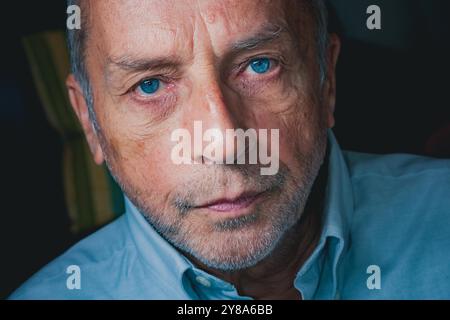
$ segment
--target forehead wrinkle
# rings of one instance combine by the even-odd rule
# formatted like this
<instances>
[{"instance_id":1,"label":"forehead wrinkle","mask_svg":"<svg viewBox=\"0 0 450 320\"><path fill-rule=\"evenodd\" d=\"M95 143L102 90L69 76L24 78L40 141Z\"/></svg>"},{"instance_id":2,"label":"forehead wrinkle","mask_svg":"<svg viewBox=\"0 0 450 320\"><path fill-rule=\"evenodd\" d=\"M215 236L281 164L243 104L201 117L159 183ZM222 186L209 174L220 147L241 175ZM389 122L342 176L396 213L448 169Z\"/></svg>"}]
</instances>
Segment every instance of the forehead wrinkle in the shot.
<instances>
[{"instance_id":1,"label":"forehead wrinkle","mask_svg":"<svg viewBox=\"0 0 450 320\"><path fill-rule=\"evenodd\" d=\"M198 49L207 49L199 45L197 37L201 34L209 44L207 46L211 48L216 57L223 55L215 51L210 32L211 23L208 23L207 16L204 15L205 11L205 7L200 5L198 0L193 3L190 3L192 11L200 13L196 18L195 14L186 16L184 22L189 24L187 26L182 23L169 27L159 21L152 24L153 33L155 38L159 38L162 33L170 32L171 36L164 39L170 41L169 45L166 41L167 47L170 47L166 54L173 54L179 50L175 49L180 45L184 46L183 51L190 51L190 53L195 55L199 53ZM277 39L289 29L281 18L277 22L263 22L261 27L252 35L242 40L238 40L233 43L227 45L228 49L226 53L231 49L237 50L244 49L252 49L260 45ZM146 70L164 62L162 58L154 59L159 61L148 62L143 59L137 59L125 56L123 59L111 59L119 65L121 70L127 71ZM227 24L232 22L228 20L234 15L225 8L217 4L209 7L207 11L214 12L216 18L215 21ZM110 69L109 61L106 61L105 67ZM181 34L187 34L188 38L183 38ZM237 24L234 28L240 28ZM250 29L255 29L254 25ZM188 30L192 32L190 36ZM243 27L249 31L247 27ZM160 53L160 57L164 56Z\"/></svg>"},{"instance_id":2,"label":"forehead wrinkle","mask_svg":"<svg viewBox=\"0 0 450 320\"><path fill-rule=\"evenodd\" d=\"M284 25L285 13L281 8L277 2L271 2L267 0L235 1L223 0L225 1L208 1L196 0L195 4L197 5L195 9L199 12L202 19L202 24L205 25L212 38L216 39L214 47L217 51L216 54L230 49L230 43L226 44L222 41L228 39L228 42L234 41L240 37L254 33L254 30L261 29L262 24L267 25L267 31L275 31L282 25ZM280 23L276 27L272 28L275 21ZM218 34L222 36L217 38Z\"/></svg>"}]
</instances>

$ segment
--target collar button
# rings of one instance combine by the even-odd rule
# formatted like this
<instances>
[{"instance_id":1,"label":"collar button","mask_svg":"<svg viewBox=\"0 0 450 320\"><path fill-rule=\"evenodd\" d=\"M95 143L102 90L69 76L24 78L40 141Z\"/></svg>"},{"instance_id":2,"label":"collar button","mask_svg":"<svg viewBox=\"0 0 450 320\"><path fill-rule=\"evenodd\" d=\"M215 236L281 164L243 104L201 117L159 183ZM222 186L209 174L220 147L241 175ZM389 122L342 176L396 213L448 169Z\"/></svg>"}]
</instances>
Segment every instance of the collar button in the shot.
<instances>
[{"instance_id":1,"label":"collar button","mask_svg":"<svg viewBox=\"0 0 450 320\"><path fill-rule=\"evenodd\" d=\"M211 282L209 280L202 276L197 276L196 279L196 281L200 284L205 287L211 287Z\"/></svg>"}]
</instances>

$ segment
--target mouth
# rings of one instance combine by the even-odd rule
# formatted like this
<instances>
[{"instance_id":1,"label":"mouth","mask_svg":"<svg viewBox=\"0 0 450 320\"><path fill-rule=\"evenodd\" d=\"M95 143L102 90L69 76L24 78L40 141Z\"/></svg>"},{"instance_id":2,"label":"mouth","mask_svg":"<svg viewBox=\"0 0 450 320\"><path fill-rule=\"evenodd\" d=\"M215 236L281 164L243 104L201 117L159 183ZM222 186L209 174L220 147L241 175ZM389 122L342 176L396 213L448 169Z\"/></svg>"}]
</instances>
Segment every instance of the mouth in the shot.
<instances>
[{"instance_id":1,"label":"mouth","mask_svg":"<svg viewBox=\"0 0 450 320\"><path fill-rule=\"evenodd\" d=\"M205 204L194 207L197 209L206 209L213 212L218 213L226 213L234 215L238 215L241 213L245 213L246 209L253 205L255 203L262 197L265 191L261 192L245 192L238 195L234 197L228 198L222 198L216 199Z\"/></svg>"}]
</instances>

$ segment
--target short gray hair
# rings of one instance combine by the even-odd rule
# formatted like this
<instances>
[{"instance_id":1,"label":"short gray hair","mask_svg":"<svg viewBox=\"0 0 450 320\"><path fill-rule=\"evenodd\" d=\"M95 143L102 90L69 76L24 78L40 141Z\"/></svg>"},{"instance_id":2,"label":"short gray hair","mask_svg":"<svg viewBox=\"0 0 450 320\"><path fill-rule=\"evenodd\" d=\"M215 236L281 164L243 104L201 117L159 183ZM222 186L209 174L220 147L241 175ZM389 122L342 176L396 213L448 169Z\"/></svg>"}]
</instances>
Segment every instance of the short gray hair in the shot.
<instances>
[{"instance_id":1,"label":"short gray hair","mask_svg":"<svg viewBox=\"0 0 450 320\"><path fill-rule=\"evenodd\" d=\"M326 79L327 75L327 52L329 43L328 22L328 13L326 5L324 0L311 0L312 11L314 16L315 22L315 33L317 46L318 56L318 61L320 72L320 83L323 84Z\"/></svg>"},{"instance_id":2,"label":"short gray hair","mask_svg":"<svg viewBox=\"0 0 450 320\"><path fill-rule=\"evenodd\" d=\"M99 131L99 128L94 110L94 103L93 94L88 75L85 61L86 43L88 34L86 30L88 27L88 20L89 18L81 4L82 0L67 0L67 6L76 5L82 8L81 10L82 18L81 16L82 25L81 29L67 29L67 41L70 59L71 71L77 81L80 85L83 92L86 103L88 107L89 116L95 130Z\"/></svg>"},{"instance_id":3,"label":"short gray hair","mask_svg":"<svg viewBox=\"0 0 450 320\"><path fill-rule=\"evenodd\" d=\"M94 105L92 89L90 84L85 61L85 46L88 35L87 31L89 18L82 7L82 23L85 23L80 30L68 30L67 35L71 66L71 71L82 88L89 111L89 115L95 129L99 130L98 124L96 118L93 105ZM325 0L306 0L310 4L315 22L315 33L317 45L319 70L320 72L320 82L322 85L326 78L327 66L327 50L329 41L328 32L328 15ZM77 5L81 7L82 0L67 0L67 5Z\"/></svg>"}]
</instances>

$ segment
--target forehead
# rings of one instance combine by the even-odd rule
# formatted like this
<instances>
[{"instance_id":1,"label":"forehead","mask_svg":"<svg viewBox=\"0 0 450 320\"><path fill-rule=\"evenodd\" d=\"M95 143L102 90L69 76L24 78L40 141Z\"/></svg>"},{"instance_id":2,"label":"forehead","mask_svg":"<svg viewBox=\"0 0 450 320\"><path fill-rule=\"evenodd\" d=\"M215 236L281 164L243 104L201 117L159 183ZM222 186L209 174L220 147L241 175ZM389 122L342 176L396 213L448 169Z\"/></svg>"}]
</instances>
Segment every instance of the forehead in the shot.
<instances>
[{"instance_id":1,"label":"forehead","mask_svg":"<svg viewBox=\"0 0 450 320\"><path fill-rule=\"evenodd\" d=\"M218 52L224 49L227 43L240 37L253 32L265 24L286 24L285 10L283 10L285 1L281 0L172 0L97 0L91 2L90 9L91 28L90 33L95 42L111 55L120 54L125 50L131 53L135 51L148 51L163 55L174 54L190 48L192 52L198 43L208 43L213 50Z\"/></svg>"}]
</instances>

